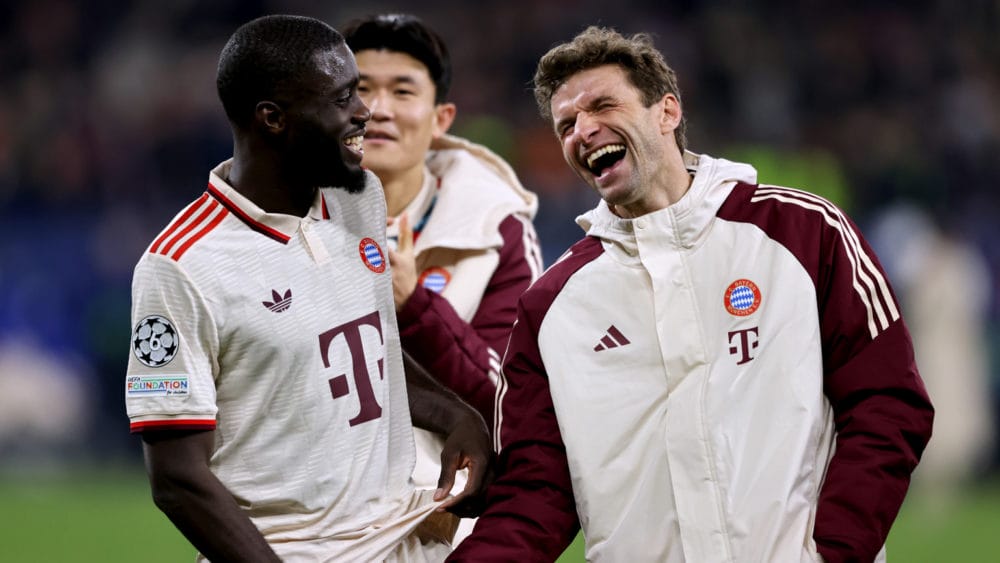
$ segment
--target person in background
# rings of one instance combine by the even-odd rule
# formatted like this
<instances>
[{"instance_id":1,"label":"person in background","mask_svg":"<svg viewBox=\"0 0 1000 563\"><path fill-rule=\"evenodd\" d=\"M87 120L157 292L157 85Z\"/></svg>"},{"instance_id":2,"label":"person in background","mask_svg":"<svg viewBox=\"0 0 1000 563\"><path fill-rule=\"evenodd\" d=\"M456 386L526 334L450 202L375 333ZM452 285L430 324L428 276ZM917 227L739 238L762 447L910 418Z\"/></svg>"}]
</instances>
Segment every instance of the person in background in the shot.
<instances>
[{"instance_id":1,"label":"person in background","mask_svg":"<svg viewBox=\"0 0 1000 563\"><path fill-rule=\"evenodd\" d=\"M440 36L417 17L404 14L380 14L353 21L344 27L344 35L357 60L360 75L359 94L373 113L364 138L364 166L381 178L390 219L387 236L398 244L389 250L395 301L403 349L440 381L492 421L500 361L515 315L516 298L537 278L541 270L540 251L532 221L537 207L536 196L522 187L510 165L485 147L446 133L456 116L456 105L447 102L452 73L448 49ZM417 460L414 478L419 487L435 486L440 468L441 437L416 428ZM464 520L455 539L459 542L472 528L472 520Z\"/></svg>"},{"instance_id":2,"label":"person in background","mask_svg":"<svg viewBox=\"0 0 1000 563\"><path fill-rule=\"evenodd\" d=\"M845 562L883 560L886 537L906 494L910 478L931 435L933 409L915 365L911 339L883 269L852 221L827 200L801 190L759 184L753 167L687 151L684 118L676 76L647 34L625 37L611 29L591 27L542 56L535 75L535 93L542 115L551 122L568 166L602 197L597 207L577 219L586 234L521 297L499 385L495 440L499 443L498 478L488 489L486 511L449 561L555 560L582 525L588 561L720 562L724 561Z\"/></svg>"},{"instance_id":3,"label":"person in background","mask_svg":"<svg viewBox=\"0 0 1000 563\"><path fill-rule=\"evenodd\" d=\"M265 16L238 28L221 52L217 77L219 95L232 127L234 155L210 172L208 190L178 214L153 242L136 267L133 280L133 334L124 395L132 432L141 434L154 502L200 552L200 561L439 561L449 550L450 515L482 487L492 454L488 429L481 416L452 393L403 364L385 252L385 203L377 177L361 168L364 130L371 114L357 94L358 74L355 59L338 32L316 19L291 16ZM415 491L410 479L414 461L413 424L447 435L438 491ZM467 489L447 499L457 468L470 468Z\"/></svg>"}]
</instances>

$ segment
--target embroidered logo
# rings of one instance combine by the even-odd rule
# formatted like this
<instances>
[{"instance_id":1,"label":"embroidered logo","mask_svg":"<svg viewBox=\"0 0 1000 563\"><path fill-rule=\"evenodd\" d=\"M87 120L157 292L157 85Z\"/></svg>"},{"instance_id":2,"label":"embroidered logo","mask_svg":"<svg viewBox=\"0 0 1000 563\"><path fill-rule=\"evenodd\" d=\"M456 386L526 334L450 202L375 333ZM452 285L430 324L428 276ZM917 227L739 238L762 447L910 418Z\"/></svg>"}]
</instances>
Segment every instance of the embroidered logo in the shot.
<instances>
[{"instance_id":1,"label":"embroidered logo","mask_svg":"<svg viewBox=\"0 0 1000 563\"><path fill-rule=\"evenodd\" d=\"M739 279L730 284L725 293L724 298L724 306L729 313L736 316L747 316L755 312L760 306L762 299L761 292L755 283L747 279Z\"/></svg>"},{"instance_id":2,"label":"embroidered logo","mask_svg":"<svg viewBox=\"0 0 1000 563\"><path fill-rule=\"evenodd\" d=\"M184 375L164 375L162 376L131 376L127 378L126 385L126 392L128 396L157 396L180 395L188 395L189 391L189 385L188 376Z\"/></svg>"},{"instance_id":3,"label":"embroidered logo","mask_svg":"<svg viewBox=\"0 0 1000 563\"><path fill-rule=\"evenodd\" d=\"M420 275L417 283L431 291L440 294L445 288L450 281L451 275L445 268L439 267L432 267L423 271Z\"/></svg>"},{"instance_id":4,"label":"embroidered logo","mask_svg":"<svg viewBox=\"0 0 1000 563\"><path fill-rule=\"evenodd\" d=\"M277 291L272 289L272 297L273 301L262 301L262 304L271 311L276 313L280 313L290 308L292 301L292 294L290 289L285 291L284 295L279 294Z\"/></svg>"},{"instance_id":5,"label":"embroidered logo","mask_svg":"<svg viewBox=\"0 0 1000 563\"><path fill-rule=\"evenodd\" d=\"M157 315L151 315L142 319L135 327L132 336L132 343L134 355L144 365L155 368L168 364L175 356L179 347L179 340L176 332L170 321L164 317Z\"/></svg>"},{"instance_id":6,"label":"embroidered logo","mask_svg":"<svg viewBox=\"0 0 1000 563\"><path fill-rule=\"evenodd\" d=\"M607 330L606 334L602 337L597 345L592 349L596 352L598 352L630 344L630 341L612 324Z\"/></svg>"},{"instance_id":7,"label":"embroidered logo","mask_svg":"<svg viewBox=\"0 0 1000 563\"><path fill-rule=\"evenodd\" d=\"M371 238L366 237L359 242L359 252L362 260L369 269L376 273L381 273L385 271L386 263L383 252L377 242Z\"/></svg>"},{"instance_id":8,"label":"embroidered logo","mask_svg":"<svg viewBox=\"0 0 1000 563\"><path fill-rule=\"evenodd\" d=\"M755 326L750 328L728 332L728 336L730 345L729 350L729 354L740 357L736 364L739 365L745 364L755 358L750 354L759 347L759 328Z\"/></svg>"}]
</instances>

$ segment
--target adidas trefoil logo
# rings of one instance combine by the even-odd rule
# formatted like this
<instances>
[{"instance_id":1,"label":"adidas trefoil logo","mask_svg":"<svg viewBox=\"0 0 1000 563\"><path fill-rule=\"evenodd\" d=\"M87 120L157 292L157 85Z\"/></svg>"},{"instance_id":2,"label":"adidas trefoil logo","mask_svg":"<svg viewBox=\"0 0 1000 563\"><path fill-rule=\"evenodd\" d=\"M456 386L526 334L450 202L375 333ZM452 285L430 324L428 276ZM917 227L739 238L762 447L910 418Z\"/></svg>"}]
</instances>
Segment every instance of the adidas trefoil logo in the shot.
<instances>
[{"instance_id":1,"label":"adidas trefoil logo","mask_svg":"<svg viewBox=\"0 0 1000 563\"><path fill-rule=\"evenodd\" d=\"M290 289L286 290L283 296L276 291L272 289L272 294L273 302L269 301L263 301L262 304L267 308L273 312L278 313L282 312L290 308L292 301L292 294Z\"/></svg>"},{"instance_id":2,"label":"adidas trefoil logo","mask_svg":"<svg viewBox=\"0 0 1000 563\"><path fill-rule=\"evenodd\" d=\"M595 352L598 352L630 344L630 341L612 324L607 330L606 334L602 337L599 343L593 348Z\"/></svg>"}]
</instances>

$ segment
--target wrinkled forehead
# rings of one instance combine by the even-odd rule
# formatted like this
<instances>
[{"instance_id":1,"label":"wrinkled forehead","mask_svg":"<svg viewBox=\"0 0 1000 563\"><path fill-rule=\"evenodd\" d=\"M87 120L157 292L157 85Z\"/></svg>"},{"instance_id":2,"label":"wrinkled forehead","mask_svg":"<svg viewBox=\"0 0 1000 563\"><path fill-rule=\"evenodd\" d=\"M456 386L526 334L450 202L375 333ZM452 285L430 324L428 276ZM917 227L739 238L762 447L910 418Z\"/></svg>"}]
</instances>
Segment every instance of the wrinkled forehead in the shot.
<instances>
[{"instance_id":1,"label":"wrinkled forehead","mask_svg":"<svg viewBox=\"0 0 1000 563\"><path fill-rule=\"evenodd\" d=\"M563 113L581 108L589 108L594 100L608 98L620 98L632 96L635 90L625 71L618 65L611 64L599 66L579 71L569 76L554 92L550 102L550 108L554 118Z\"/></svg>"}]
</instances>

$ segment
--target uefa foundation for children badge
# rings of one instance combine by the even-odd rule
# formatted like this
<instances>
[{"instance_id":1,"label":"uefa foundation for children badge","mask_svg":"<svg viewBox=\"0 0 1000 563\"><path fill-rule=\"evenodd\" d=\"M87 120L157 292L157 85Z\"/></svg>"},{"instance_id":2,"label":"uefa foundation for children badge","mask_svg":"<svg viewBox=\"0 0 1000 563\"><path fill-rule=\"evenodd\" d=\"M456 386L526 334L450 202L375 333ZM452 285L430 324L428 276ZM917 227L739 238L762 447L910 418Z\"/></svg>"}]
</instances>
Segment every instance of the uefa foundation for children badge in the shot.
<instances>
[{"instance_id":1,"label":"uefa foundation for children badge","mask_svg":"<svg viewBox=\"0 0 1000 563\"><path fill-rule=\"evenodd\" d=\"M725 293L724 298L724 305L729 313L736 316L747 316L755 312L760 306L762 299L761 292L755 283L747 279L739 279L730 284Z\"/></svg>"},{"instance_id":2,"label":"uefa foundation for children badge","mask_svg":"<svg viewBox=\"0 0 1000 563\"><path fill-rule=\"evenodd\" d=\"M385 271L386 265L386 261L382 250L378 244L374 239L366 237L359 242L359 252L362 260L369 269L376 273L381 273Z\"/></svg>"}]
</instances>

